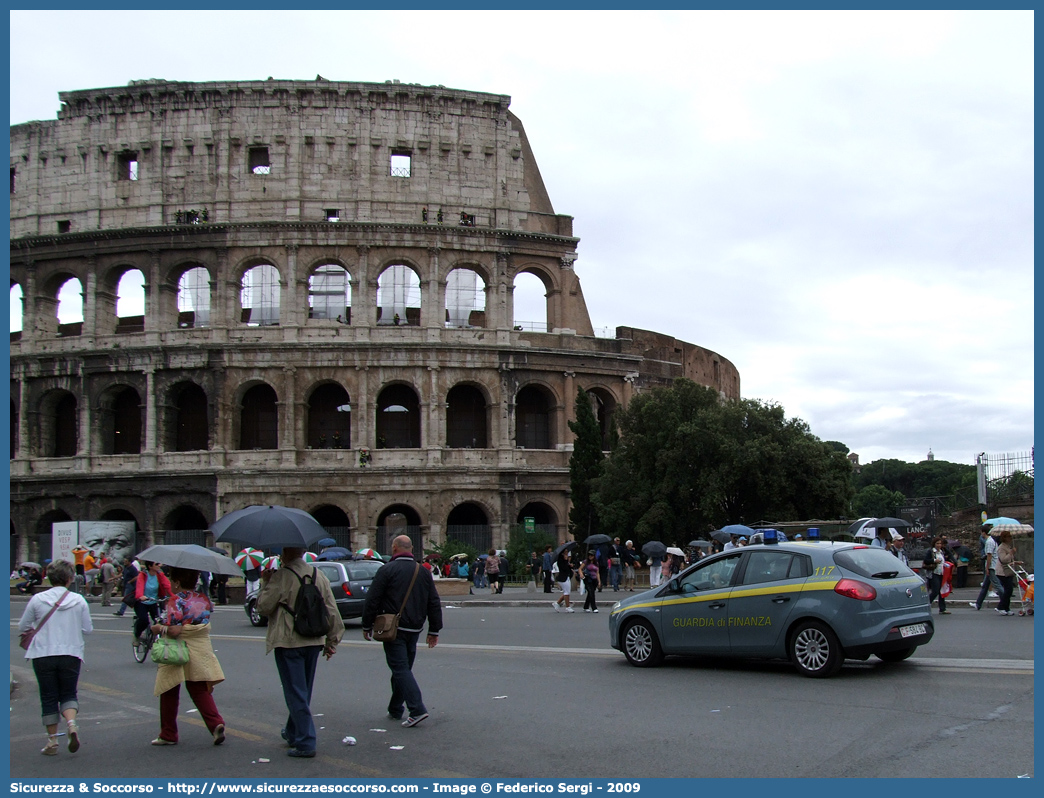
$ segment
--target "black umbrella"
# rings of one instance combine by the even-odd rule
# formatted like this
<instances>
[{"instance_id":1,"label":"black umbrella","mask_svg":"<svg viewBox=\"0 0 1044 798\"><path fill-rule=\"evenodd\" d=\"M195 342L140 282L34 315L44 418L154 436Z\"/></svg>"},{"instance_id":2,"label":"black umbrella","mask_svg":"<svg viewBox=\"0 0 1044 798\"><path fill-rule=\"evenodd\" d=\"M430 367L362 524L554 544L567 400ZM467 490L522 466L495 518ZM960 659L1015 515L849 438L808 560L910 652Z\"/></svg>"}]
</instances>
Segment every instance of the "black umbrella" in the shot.
<instances>
[{"instance_id":1,"label":"black umbrella","mask_svg":"<svg viewBox=\"0 0 1044 798\"><path fill-rule=\"evenodd\" d=\"M138 558L147 562L155 562L169 566L233 576L240 576L242 572L237 564L229 557L215 553L207 548L194 544L162 544L152 546L139 553Z\"/></svg>"},{"instance_id":2,"label":"black umbrella","mask_svg":"<svg viewBox=\"0 0 1044 798\"><path fill-rule=\"evenodd\" d=\"M711 537L715 540L722 543L727 543L731 541L732 537L730 533L719 530L711 533Z\"/></svg>"},{"instance_id":3,"label":"black umbrella","mask_svg":"<svg viewBox=\"0 0 1044 798\"><path fill-rule=\"evenodd\" d=\"M266 505L248 507L225 515L211 526L215 541L232 542L251 545L261 549L286 546L304 548L329 535L325 529L307 512L294 508Z\"/></svg>"},{"instance_id":4,"label":"black umbrella","mask_svg":"<svg viewBox=\"0 0 1044 798\"><path fill-rule=\"evenodd\" d=\"M583 542L587 545L598 545L611 542L611 538L607 535L598 533L588 536Z\"/></svg>"},{"instance_id":5,"label":"black umbrella","mask_svg":"<svg viewBox=\"0 0 1044 798\"><path fill-rule=\"evenodd\" d=\"M708 549L712 548L712 542L705 540L693 540L689 542L688 546L691 547L703 549Z\"/></svg>"},{"instance_id":6,"label":"black umbrella","mask_svg":"<svg viewBox=\"0 0 1044 798\"><path fill-rule=\"evenodd\" d=\"M571 550L575 549L577 545L576 541L568 541L556 548L553 554L553 559L557 559L564 551Z\"/></svg>"},{"instance_id":7,"label":"black umbrella","mask_svg":"<svg viewBox=\"0 0 1044 798\"><path fill-rule=\"evenodd\" d=\"M649 541L642 546L641 552L648 557L661 558L661 560L666 553L666 547L661 541Z\"/></svg>"},{"instance_id":8,"label":"black umbrella","mask_svg":"<svg viewBox=\"0 0 1044 798\"><path fill-rule=\"evenodd\" d=\"M885 528L907 528L912 526L911 523L899 518L891 517L882 517L873 519L864 524L864 528L872 528L876 529Z\"/></svg>"}]
</instances>

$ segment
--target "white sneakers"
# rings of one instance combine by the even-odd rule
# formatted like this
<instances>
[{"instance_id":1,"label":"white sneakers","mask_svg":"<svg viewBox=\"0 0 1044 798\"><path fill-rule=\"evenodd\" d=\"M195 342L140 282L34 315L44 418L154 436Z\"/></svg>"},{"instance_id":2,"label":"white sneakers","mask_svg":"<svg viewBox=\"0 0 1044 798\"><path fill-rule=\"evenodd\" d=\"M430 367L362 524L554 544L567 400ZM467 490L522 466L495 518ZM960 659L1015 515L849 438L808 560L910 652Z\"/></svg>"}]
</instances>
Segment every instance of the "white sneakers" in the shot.
<instances>
[{"instance_id":1,"label":"white sneakers","mask_svg":"<svg viewBox=\"0 0 1044 798\"><path fill-rule=\"evenodd\" d=\"M1010 616L1012 616L1016 614L1012 611L1005 611L998 608L995 611L1001 615Z\"/></svg>"},{"instance_id":2,"label":"white sneakers","mask_svg":"<svg viewBox=\"0 0 1044 798\"><path fill-rule=\"evenodd\" d=\"M563 611L571 613L574 612L573 608L568 606L564 607L564 608L556 602L552 602L551 605L555 612L559 612Z\"/></svg>"},{"instance_id":3,"label":"white sneakers","mask_svg":"<svg viewBox=\"0 0 1044 798\"><path fill-rule=\"evenodd\" d=\"M574 609L571 607L565 607L565 612L572 613L574 612Z\"/></svg>"}]
</instances>

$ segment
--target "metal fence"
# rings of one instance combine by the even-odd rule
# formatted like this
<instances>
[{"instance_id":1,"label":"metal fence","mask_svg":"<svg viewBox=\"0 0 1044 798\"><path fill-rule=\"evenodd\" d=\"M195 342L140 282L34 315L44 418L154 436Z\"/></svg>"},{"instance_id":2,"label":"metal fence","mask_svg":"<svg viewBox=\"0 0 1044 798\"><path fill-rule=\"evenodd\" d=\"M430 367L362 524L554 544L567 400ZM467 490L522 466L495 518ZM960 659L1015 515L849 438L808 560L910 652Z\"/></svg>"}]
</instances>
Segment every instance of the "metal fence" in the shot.
<instances>
[{"instance_id":1,"label":"metal fence","mask_svg":"<svg viewBox=\"0 0 1044 798\"><path fill-rule=\"evenodd\" d=\"M980 453L976 458L979 503L991 507L999 502L1009 501L1032 500L1034 480L1034 448L1026 452L1021 452L992 455Z\"/></svg>"}]
</instances>

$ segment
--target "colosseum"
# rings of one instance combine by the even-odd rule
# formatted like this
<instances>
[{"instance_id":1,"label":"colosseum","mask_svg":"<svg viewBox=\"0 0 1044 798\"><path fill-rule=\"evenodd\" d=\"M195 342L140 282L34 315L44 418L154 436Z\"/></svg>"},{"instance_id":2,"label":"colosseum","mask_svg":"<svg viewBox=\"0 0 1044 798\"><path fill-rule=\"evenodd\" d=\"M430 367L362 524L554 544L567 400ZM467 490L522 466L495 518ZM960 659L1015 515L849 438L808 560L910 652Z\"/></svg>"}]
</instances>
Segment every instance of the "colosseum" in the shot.
<instances>
[{"instance_id":1,"label":"colosseum","mask_svg":"<svg viewBox=\"0 0 1044 798\"><path fill-rule=\"evenodd\" d=\"M11 126L10 228L13 313L11 340L11 562L50 556L52 522L96 520L134 522L137 549L155 542L208 542L206 529L218 516L250 504L284 504L308 510L344 546L388 549L388 531L404 527L423 546L453 535L482 548L506 543L514 527L529 518L562 540L568 535L570 420L579 388L587 391L603 429L635 393L684 375L735 399L741 389L737 368L718 354L668 335L626 327L596 336L577 277L572 217L555 213L521 122L509 110L509 96L410 84L333 82L312 81L207 82L135 81L125 87L63 92L57 118ZM532 276L547 310L536 325L515 318L516 284Z\"/></svg>"}]
</instances>

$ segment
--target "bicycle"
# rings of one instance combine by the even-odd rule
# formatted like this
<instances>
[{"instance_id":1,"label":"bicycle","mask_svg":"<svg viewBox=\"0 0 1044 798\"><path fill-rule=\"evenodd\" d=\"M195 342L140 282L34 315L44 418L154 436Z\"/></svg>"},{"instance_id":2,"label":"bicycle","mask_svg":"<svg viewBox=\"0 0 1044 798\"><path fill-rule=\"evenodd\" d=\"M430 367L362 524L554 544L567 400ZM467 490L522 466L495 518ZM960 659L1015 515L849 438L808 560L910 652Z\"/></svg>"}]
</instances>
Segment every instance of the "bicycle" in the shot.
<instances>
[{"instance_id":1,"label":"bicycle","mask_svg":"<svg viewBox=\"0 0 1044 798\"><path fill-rule=\"evenodd\" d=\"M133 652L135 660L139 663L143 663L148 657L151 649L155 641L156 637L150 623L140 637L136 637L133 644Z\"/></svg>"}]
</instances>

